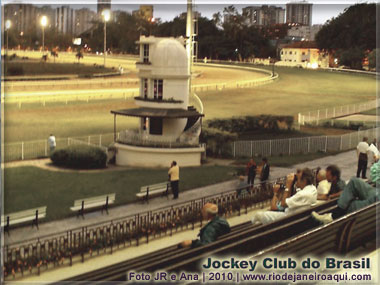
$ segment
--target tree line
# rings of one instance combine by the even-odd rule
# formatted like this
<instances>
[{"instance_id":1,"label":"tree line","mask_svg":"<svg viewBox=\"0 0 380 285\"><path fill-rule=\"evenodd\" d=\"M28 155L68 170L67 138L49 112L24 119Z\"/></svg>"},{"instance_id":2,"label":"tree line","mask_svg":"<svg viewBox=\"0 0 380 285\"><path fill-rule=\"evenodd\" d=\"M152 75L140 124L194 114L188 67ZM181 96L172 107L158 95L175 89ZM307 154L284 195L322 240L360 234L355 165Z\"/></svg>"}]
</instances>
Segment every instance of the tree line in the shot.
<instances>
[{"instance_id":1,"label":"tree line","mask_svg":"<svg viewBox=\"0 0 380 285\"><path fill-rule=\"evenodd\" d=\"M197 33L195 40L198 45L198 58L208 58L226 60L245 60L256 57L265 58L270 57L274 58L278 55L277 46L286 35L288 27L286 24L265 27L261 27L249 25L246 15L239 13L233 5L224 8L223 12L215 13L211 19L202 16L197 19ZM360 69L364 58L369 58L370 67L375 67L376 29L376 4L357 4L347 8L344 12L326 22L316 36L316 41L318 48L331 54L340 60L338 64ZM172 37L185 36L186 26L186 17L178 16L172 20L162 23L159 19L153 22L125 12L119 12L117 19L107 23L107 48L114 53L138 54L138 48L136 43L140 35L150 35L166 37ZM21 48L29 47L35 49L41 46L41 32L31 25L30 29L21 36L10 30L9 35L9 47L21 46ZM91 30L79 35L82 39L82 46L90 47L92 52L103 52L104 36L104 23L97 20ZM63 50L73 46L72 36L59 33L53 28L45 29L45 45L50 51L57 47Z\"/></svg>"}]
</instances>

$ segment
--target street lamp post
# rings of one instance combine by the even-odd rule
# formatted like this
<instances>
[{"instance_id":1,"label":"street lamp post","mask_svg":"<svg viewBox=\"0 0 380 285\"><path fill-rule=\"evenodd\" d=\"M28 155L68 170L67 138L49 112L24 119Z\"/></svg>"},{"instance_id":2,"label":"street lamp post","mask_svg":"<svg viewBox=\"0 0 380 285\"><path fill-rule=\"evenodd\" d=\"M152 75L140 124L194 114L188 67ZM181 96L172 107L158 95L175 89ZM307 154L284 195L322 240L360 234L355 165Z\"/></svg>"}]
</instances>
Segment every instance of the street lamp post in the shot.
<instances>
[{"instance_id":1,"label":"street lamp post","mask_svg":"<svg viewBox=\"0 0 380 285\"><path fill-rule=\"evenodd\" d=\"M274 77L275 73L275 62L276 62L275 58L273 58L269 57L269 63L273 64L272 65L272 77Z\"/></svg>"},{"instance_id":2,"label":"street lamp post","mask_svg":"<svg viewBox=\"0 0 380 285\"><path fill-rule=\"evenodd\" d=\"M103 10L102 15L104 19L104 68L106 65L106 24L110 19L110 10Z\"/></svg>"},{"instance_id":3,"label":"street lamp post","mask_svg":"<svg viewBox=\"0 0 380 285\"><path fill-rule=\"evenodd\" d=\"M8 55L8 38L10 37L8 37L10 26L11 28L11 22L10 20L6 20L5 24L6 34L6 55Z\"/></svg>"},{"instance_id":4,"label":"street lamp post","mask_svg":"<svg viewBox=\"0 0 380 285\"><path fill-rule=\"evenodd\" d=\"M42 28L42 52L44 55L44 43L45 39L44 34L45 27L47 26L47 18L46 16L42 16L41 19L41 23L40 21Z\"/></svg>"},{"instance_id":5,"label":"street lamp post","mask_svg":"<svg viewBox=\"0 0 380 285\"><path fill-rule=\"evenodd\" d=\"M155 18L153 16L150 20L149 27L149 37L152 33L152 26L153 26L155 22Z\"/></svg>"}]
</instances>

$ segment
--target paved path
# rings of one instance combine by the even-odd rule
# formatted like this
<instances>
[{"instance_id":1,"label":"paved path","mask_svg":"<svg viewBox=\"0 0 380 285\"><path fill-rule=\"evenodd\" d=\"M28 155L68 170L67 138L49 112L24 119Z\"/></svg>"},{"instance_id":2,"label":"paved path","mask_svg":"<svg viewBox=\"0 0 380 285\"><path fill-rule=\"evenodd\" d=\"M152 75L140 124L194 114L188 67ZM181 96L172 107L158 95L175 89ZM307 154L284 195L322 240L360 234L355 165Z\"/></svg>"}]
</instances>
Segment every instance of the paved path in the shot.
<instances>
[{"instance_id":1,"label":"paved path","mask_svg":"<svg viewBox=\"0 0 380 285\"><path fill-rule=\"evenodd\" d=\"M152 211L165 207L173 206L177 204L234 189L237 184L237 179L225 182L216 184L191 190L181 193L178 200L167 199L166 197L162 197L151 199L149 204L144 203L129 204L112 208L109 211L109 215L103 214L99 211L92 212L85 215L85 219L73 217L65 219L40 224L39 231L29 226L11 229L9 236L5 234L5 244L10 244L57 233L58 232L64 232L68 230L119 219L127 216L131 216L141 212ZM320 167L324 168L331 164L336 164L342 169L342 179L347 180L355 174L357 162L355 151L350 151L333 156L330 156L307 162L296 165L291 168L272 167L271 172L271 178L273 179L284 176L295 169L306 167L313 168Z\"/></svg>"}]
</instances>

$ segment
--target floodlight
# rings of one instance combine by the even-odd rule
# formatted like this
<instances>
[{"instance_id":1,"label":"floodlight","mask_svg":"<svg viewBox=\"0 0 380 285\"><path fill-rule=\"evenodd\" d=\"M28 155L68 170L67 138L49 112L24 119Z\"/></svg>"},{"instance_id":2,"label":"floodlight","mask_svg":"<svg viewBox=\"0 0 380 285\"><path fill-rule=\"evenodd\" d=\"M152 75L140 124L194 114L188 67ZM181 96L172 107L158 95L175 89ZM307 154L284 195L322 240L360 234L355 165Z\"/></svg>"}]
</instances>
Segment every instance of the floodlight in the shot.
<instances>
[{"instance_id":1,"label":"floodlight","mask_svg":"<svg viewBox=\"0 0 380 285\"><path fill-rule=\"evenodd\" d=\"M104 10L102 11L102 15L103 17L105 22L108 22L109 21L111 16L110 11L111 10L106 9L108 10Z\"/></svg>"},{"instance_id":2,"label":"floodlight","mask_svg":"<svg viewBox=\"0 0 380 285\"><path fill-rule=\"evenodd\" d=\"M41 22L40 22L42 27L46 27L47 25L47 17L46 16L42 16L41 18Z\"/></svg>"},{"instance_id":3,"label":"floodlight","mask_svg":"<svg viewBox=\"0 0 380 285\"><path fill-rule=\"evenodd\" d=\"M5 25L6 30L9 30L11 26L11 21L10 20L6 20Z\"/></svg>"}]
</instances>

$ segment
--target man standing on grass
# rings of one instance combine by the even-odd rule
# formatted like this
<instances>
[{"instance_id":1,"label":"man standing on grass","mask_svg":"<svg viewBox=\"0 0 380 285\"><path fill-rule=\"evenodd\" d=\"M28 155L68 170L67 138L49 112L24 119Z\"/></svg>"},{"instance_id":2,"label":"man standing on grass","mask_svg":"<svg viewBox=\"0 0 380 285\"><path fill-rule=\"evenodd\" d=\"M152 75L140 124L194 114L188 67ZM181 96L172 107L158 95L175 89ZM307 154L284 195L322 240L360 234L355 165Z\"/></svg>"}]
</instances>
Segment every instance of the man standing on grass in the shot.
<instances>
[{"instance_id":1,"label":"man standing on grass","mask_svg":"<svg viewBox=\"0 0 380 285\"><path fill-rule=\"evenodd\" d=\"M50 149L50 153L51 153L55 150L56 146L56 139L54 135L52 134L51 133L48 139L48 144Z\"/></svg>"},{"instance_id":2,"label":"man standing on grass","mask_svg":"<svg viewBox=\"0 0 380 285\"><path fill-rule=\"evenodd\" d=\"M178 199L179 187L179 166L178 166L176 161L173 161L170 168L168 172L170 184L171 184L171 188L173 193L173 199Z\"/></svg>"}]
</instances>

